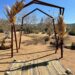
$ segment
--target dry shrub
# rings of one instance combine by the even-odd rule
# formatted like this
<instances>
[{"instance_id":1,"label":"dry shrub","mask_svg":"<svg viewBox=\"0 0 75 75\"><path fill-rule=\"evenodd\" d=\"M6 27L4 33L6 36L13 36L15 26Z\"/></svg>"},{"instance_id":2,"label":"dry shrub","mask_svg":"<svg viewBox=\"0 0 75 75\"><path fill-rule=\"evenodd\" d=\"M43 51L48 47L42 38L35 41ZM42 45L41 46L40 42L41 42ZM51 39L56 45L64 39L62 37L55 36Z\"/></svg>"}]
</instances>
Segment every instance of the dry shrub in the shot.
<instances>
[{"instance_id":1,"label":"dry shrub","mask_svg":"<svg viewBox=\"0 0 75 75\"><path fill-rule=\"evenodd\" d=\"M72 42L71 49L74 50L75 50L75 42Z\"/></svg>"},{"instance_id":2,"label":"dry shrub","mask_svg":"<svg viewBox=\"0 0 75 75\"><path fill-rule=\"evenodd\" d=\"M57 34L58 32L59 37L63 37L66 31L66 25L63 20L63 16L60 15L58 21L58 22L55 28L56 32Z\"/></svg>"}]
</instances>

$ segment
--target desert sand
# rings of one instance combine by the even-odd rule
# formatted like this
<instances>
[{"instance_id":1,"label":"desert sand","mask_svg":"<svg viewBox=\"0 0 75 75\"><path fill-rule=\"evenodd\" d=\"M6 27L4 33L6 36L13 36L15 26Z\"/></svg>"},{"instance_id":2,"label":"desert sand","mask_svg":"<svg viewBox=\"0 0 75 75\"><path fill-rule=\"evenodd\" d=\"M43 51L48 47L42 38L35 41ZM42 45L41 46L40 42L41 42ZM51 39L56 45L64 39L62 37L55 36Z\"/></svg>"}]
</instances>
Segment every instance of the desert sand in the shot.
<instances>
[{"instance_id":1,"label":"desert sand","mask_svg":"<svg viewBox=\"0 0 75 75\"><path fill-rule=\"evenodd\" d=\"M60 61L62 65L66 68L72 69L71 70L73 73L73 75L75 74L75 50L68 49L64 48L64 57L61 59L58 58L60 58L60 48L57 53L56 55L55 52L55 48L49 44L49 42L46 43L46 45L42 39L38 42L39 41L34 42L36 41L32 38L37 38L37 39L41 37L45 36L45 34L39 34L35 35L35 34L29 34L31 35L22 35L21 49L20 47L19 52L20 53L16 53L15 42L14 45L14 56L12 59L10 53L11 53L11 49L4 50L0 50L0 75L4 75L4 71L7 70L10 64L9 62L12 62L14 59L18 61L18 60L25 61L29 61L35 59L35 60L40 59L42 60L43 59L46 61L47 60L59 59ZM67 41L71 42L74 42L75 40L75 36L70 36L69 38L71 38ZM17 40L19 40L19 36L17 33ZM36 36L34 37L32 37L34 35ZM41 43L42 42L44 43Z\"/></svg>"}]
</instances>

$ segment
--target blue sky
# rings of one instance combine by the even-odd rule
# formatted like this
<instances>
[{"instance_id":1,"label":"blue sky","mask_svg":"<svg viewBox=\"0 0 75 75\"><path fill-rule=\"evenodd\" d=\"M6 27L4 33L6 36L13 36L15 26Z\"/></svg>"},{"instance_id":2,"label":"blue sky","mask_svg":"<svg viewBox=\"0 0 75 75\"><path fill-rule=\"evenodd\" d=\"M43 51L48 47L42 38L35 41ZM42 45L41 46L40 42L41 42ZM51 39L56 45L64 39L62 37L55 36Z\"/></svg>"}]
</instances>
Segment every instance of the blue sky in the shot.
<instances>
[{"instance_id":1,"label":"blue sky","mask_svg":"<svg viewBox=\"0 0 75 75\"><path fill-rule=\"evenodd\" d=\"M75 0L40 0L46 2L57 5L61 6L65 8L64 21L67 23L75 23ZM18 15L18 16L22 16L20 15L25 14L32 10L36 8L39 8L51 15L55 17L56 18L58 14L58 9L53 8L39 5L35 4L34 4L32 5L31 5L21 11ZM6 5L12 6L15 2L17 0L0 0L0 18L5 19L6 19L6 17L4 13L5 9L4 11L4 8ZM45 16L44 15L40 13L37 11L38 12L34 12L37 14L38 18ZM25 0L27 4L30 0Z\"/></svg>"}]
</instances>

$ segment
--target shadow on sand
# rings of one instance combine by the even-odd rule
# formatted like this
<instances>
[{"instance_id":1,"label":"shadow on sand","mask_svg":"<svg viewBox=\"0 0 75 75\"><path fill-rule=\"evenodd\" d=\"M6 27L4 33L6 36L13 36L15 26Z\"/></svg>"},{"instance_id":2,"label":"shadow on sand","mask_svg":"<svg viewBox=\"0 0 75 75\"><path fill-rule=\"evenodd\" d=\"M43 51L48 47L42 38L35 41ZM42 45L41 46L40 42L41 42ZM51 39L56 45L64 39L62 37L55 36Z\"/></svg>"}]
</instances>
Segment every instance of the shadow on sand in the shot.
<instances>
[{"instance_id":1,"label":"shadow on sand","mask_svg":"<svg viewBox=\"0 0 75 75\"><path fill-rule=\"evenodd\" d=\"M30 69L32 69L36 67L45 66L45 68L48 64L48 62L56 60L60 60L58 59L53 59L51 60L40 62L27 65L20 66L16 68L9 70L4 70L0 71L1 72L5 72L10 71L8 72L19 70L19 69L23 71ZM19 62L20 63L27 63L25 62L21 62L23 61ZM30 60L33 61L35 60ZM28 60L28 62L29 62L29 61ZM15 61L15 63L16 63L16 62Z\"/></svg>"}]
</instances>

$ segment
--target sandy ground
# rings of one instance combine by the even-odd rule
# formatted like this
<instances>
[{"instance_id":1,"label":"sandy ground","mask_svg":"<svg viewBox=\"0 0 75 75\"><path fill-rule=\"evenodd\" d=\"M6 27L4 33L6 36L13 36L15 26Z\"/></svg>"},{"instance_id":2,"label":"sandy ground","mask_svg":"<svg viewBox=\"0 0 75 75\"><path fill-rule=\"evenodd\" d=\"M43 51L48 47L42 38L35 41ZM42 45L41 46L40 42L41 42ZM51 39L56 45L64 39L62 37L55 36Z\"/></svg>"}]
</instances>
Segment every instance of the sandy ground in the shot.
<instances>
[{"instance_id":1,"label":"sandy ground","mask_svg":"<svg viewBox=\"0 0 75 75\"><path fill-rule=\"evenodd\" d=\"M8 69L10 63L9 62L13 61L13 59L17 60L18 62L18 60L25 61L29 61L35 59L35 60L39 59L43 60L41 59L47 60L51 60L60 58L60 48L57 53L58 54L53 53L55 52L55 48L49 45L51 44L47 43L48 44L40 43L32 43L33 41L33 37L27 36L28 35L23 35L22 38L21 48L19 49L19 53L16 53L15 44L14 42L14 56L12 59L10 55L11 51L10 53L11 49L5 50L0 50L0 75L3 75L4 71ZM75 75L75 50L65 49L64 47L64 58L60 59L60 61L63 65L65 68L70 68L72 70L73 74L74 75ZM70 37L69 41L72 42L74 42L75 40L75 36L70 36ZM18 36L19 38L19 36L17 33L18 37L17 35L17 40L19 40ZM38 34L37 37L42 35L40 34ZM5 62L7 63L2 63ZM44 36L43 34L42 36Z\"/></svg>"}]
</instances>

